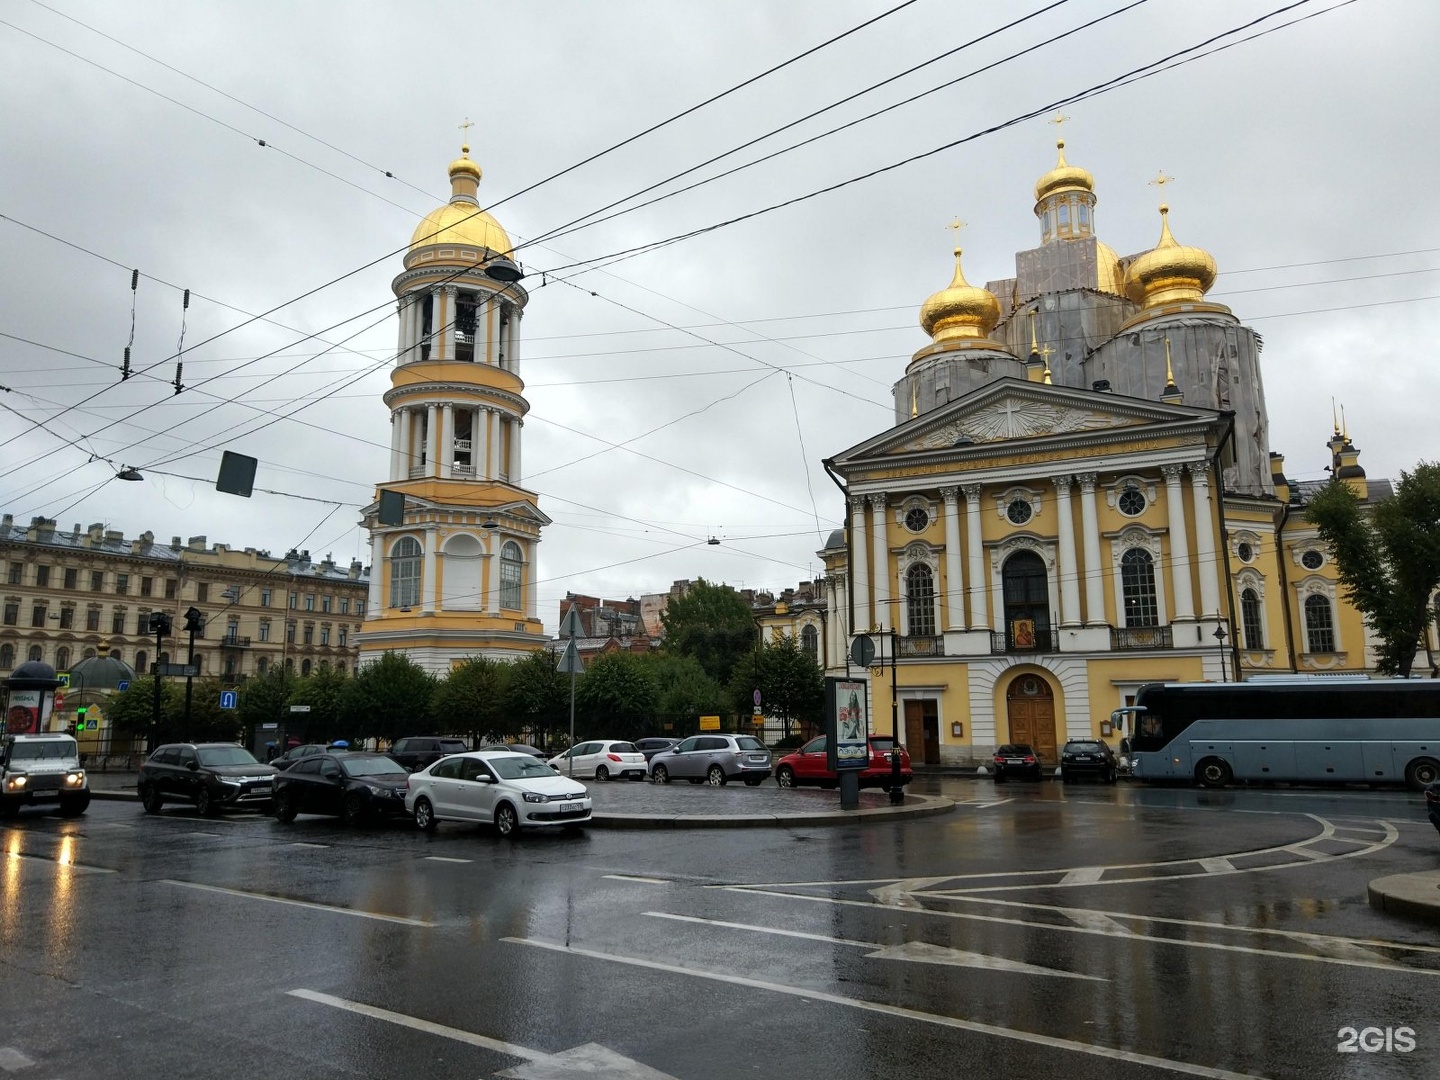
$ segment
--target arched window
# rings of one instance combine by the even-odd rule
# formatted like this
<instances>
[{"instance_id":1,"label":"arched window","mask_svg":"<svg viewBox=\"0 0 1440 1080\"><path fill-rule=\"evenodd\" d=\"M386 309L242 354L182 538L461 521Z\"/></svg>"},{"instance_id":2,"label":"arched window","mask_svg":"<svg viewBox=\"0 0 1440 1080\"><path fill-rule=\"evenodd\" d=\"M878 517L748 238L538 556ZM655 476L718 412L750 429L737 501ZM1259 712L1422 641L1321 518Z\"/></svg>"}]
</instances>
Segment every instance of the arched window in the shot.
<instances>
[{"instance_id":1,"label":"arched window","mask_svg":"<svg viewBox=\"0 0 1440 1080\"><path fill-rule=\"evenodd\" d=\"M93 658L97 655L96 650L92 647L88 647L84 649L83 658Z\"/></svg>"},{"instance_id":2,"label":"arched window","mask_svg":"<svg viewBox=\"0 0 1440 1080\"><path fill-rule=\"evenodd\" d=\"M1254 589L1247 588L1242 591L1240 596L1244 647L1248 649L1264 649L1263 627L1260 598Z\"/></svg>"},{"instance_id":3,"label":"arched window","mask_svg":"<svg viewBox=\"0 0 1440 1080\"><path fill-rule=\"evenodd\" d=\"M391 549L390 607L395 608L405 608L417 606L420 601L420 587L422 568L422 550L418 541L411 537L403 537Z\"/></svg>"},{"instance_id":4,"label":"arched window","mask_svg":"<svg viewBox=\"0 0 1440 1080\"><path fill-rule=\"evenodd\" d=\"M262 678L266 675L269 668L269 660L265 657L261 657L257 659L256 668L257 675Z\"/></svg>"},{"instance_id":5,"label":"arched window","mask_svg":"<svg viewBox=\"0 0 1440 1080\"><path fill-rule=\"evenodd\" d=\"M1121 558L1121 576L1125 623L1125 627L1155 627L1159 624L1157 595L1152 555L1142 548L1132 548L1125 551Z\"/></svg>"},{"instance_id":6,"label":"arched window","mask_svg":"<svg viewBox=\"0 0 1440 1080\"><path fill-rule=\"evenodd\" d=\"M1318 594L1312 594L1305 599L1304 608L1308 653L1332 653L1336 651L1332 605L1328 597Z\"/></svg>"},{"instance_id":7,"label":"arched window","mask_svg":"<svg viewBox=\"0 0 1440 1080\"><path fill-rule=\"evenodd\" d=\"M499 606L503 609L521 609L523 605L521 596L522 576L522 557L519 545L512 541L507 541L502 548L500 562L500 593Z\"/></svg>"},{"instance_id":8,"label":"arched window","mask_svg":"<svg viewBox=\"0 0 1440 1080\"><path fill-rule=\"evenodd\" d=\"M346 674L346 665L343 661L339 663L337 663L336 668L337 672L342 675Z\"/></svg>"},{"instance_id":9,"label":"arched window","mask_svg":"<svg viewBox=\"0 0 1440 1080\"><path fill-rule=\"evenodd\" d=\"M38 661L43 659L43 648L39 645L33 645L28 649L27 659L30 661Z\"/></svg>"},{"instance_id":10,"label":"arched window","mask_svg":"<svg viewBox=\"0 0 1440 1080\"><path fill-rule=\"evenodd\" d=\"M908 610L908 635L912 637L935 637L934 579L930 567L923 563L915 563L906 571L906 590Z\"/></svg>"},{"instance_id":11,"label":"arched window","mask_svg":"<svg viewBox=\"0 0 1440 1080\"><path fill-rule=\"evenodd\" d=\"M301 676L310 676L313 662L307 658L302 661L301 668Z\"/></svg>"},{"instance_id":12,"label":"arched window","mask_svg":"<svg viewBox=\"0 0 1440 1080\"><path fill-rule=\"evenodd\" d=\"M818 656L819 636L816 627L812 625L805 625L801 631L801 646L810 658L818 662Z\"/></svg>"},{"instance_id":13,"label":"arched window","mask_svg":"<svg viewBox=\"0 0 1440 1080\"><path fill-rule=\"evenodd\" d=\"M70 661L70 648L63 646L57 649L55 666L58 671L68 669Z\"/></svg>"},{"instance_id":14,"label":"arched window","mask_svg":"<svg viewBox=\"0 0 1440 1080\"><path fill-rule=\"evenodd\" d=\"M1007 650L1020 651L1044 650L1050 648L1049 625L1049 588L1046 565L1043 559L1033 551L1021 550L1007 557L1002 570L1002 584Z\"/></svg>"},{"instance_id":15,"label":"arched window","mask_svg":"<svg viewBox=\"0 0 1440 1080\"><path fill-rule=\"evenodd\" d=\"M134 669L137 674L142 676L147 673L147 652L143 650L137 651L135 660Z\"/></svg>"},{"instance_id":16,"label":"arched window","mask_svg":"<svg viewBox=\"0 0 1440 1080\"><path fill-rule=\"evenodd\" d=\"M11 669L14 667L15 651L13 644L6 643L0 646L0 669Z\"/></svg>"}]
</instances>

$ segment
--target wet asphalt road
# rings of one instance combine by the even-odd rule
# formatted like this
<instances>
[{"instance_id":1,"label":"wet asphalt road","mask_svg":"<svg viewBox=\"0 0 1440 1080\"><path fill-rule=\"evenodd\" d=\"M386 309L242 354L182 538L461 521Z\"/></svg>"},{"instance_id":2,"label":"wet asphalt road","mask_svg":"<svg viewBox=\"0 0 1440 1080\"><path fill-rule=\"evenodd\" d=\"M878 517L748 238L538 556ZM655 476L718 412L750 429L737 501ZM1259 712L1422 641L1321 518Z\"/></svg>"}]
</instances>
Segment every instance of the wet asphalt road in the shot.
<instances>
[{"instance_id":1,"label":"wet asphalt road","mask_svg":"<svg viewBox=\"0 0 1440 1080\"><path fill-rule=\"evenodd\" d=\"M1368 907L1364 886L1374 876L1440 867L1440 841L1410 793L1068 787L960 781L920 782L962 803L952 815L859 827L528 835L511 843L483 830L446 824L430 836L396 823L358 831L306 816L289 826L248 814L205 820L182 808L149 818L134 803L96 802L79 822L29 811L0 835L0 1075L30 1079L290 1076L310 1078L655 1077L1115 1078L1251 1075L1276 1078L1440 1076L1440 934Z\"/></svg>"}]
</instances>

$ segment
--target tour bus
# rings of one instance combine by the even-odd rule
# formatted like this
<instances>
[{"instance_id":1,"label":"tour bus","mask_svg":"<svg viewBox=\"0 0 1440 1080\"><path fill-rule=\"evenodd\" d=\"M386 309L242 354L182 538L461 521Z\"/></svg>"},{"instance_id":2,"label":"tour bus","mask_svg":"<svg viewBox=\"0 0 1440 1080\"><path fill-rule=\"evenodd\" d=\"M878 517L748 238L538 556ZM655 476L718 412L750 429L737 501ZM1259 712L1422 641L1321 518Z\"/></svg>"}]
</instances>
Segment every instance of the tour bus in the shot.
<instances>
[{"instance_id":1,"label":"tour bus","mask_svg":"<svg viewBox=\"0 0 1440 1080\"><path fill-rule=\"evenodd\" d=\"M1135 704L1111 715L1117 730L1131 733L1122 751L1128 752L1132 776L1141 780L1191 780L1207 787L1222 787L1234 781L1405 783L1417 790L1440 778L1440 680L1374 680L1363 678L1299 678L1224 684L1150 683L1139 690Z\"/></svg>"}]
</instances>

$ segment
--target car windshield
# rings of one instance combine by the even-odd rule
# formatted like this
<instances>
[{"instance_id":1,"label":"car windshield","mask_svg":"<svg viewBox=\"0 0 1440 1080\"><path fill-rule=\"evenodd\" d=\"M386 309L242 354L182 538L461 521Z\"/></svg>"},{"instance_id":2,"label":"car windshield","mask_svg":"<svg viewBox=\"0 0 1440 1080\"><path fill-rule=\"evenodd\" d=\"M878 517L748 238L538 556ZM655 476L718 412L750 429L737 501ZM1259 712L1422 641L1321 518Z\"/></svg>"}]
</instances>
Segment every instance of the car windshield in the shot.
<instances>
[{"instance_id":1,"label":"car windshield","mask_svg":"<svg viewBox=\"0 0 1440 1080\"><path fill-rule=\"evenodd\" d=\"M617 753L636 753L640 752L635 745L631 743L619 742L611 745L610 752Z\"/></svg>"},{"instance_id":2,"label":"car windshield","mask_svg":"<svg viewBox=\"0 0 1440 1080\"><path fill-rule=\"evenodd\" d=\"M199 748L197 752L200 764L206 766L259 765L257 759L242 747L238 746L215 747Z\"/></svg>"},{"instance_id":3,"label":"car windshield","mask_svg":"<svg viewBox=\"0 0 1440 1080\"><path fill-rule=\"evenodd\" d=\"M1083 742L1073 742L1067 745L1066 749L1072 752L1097 752L1101 751L1101 744L1097 742L1089 741Z\"/></svg>"},{"instance_id":4,"label":"car windshield","mask_svg":"<svg viewBox=\"0 0 1440 1080\"><path fill-rule=\"evenodd\" d=\"M739 736L734 740L737 748L743 750L758 750L762 751L766 749L763 743L751 736Z\"/></svg>"},{"instance_id":5,"label":"car windshield","mask_svg":"<svg viewBox=\"0 0 1440 1080\"><path fill-rule=\"evenodd\" d=\"M77 744L71 739L55 739L40 741L17 741L12 747L10 757L11 761L30 760L56 760L74 758L77 754Z\"/></svg>"},{"instance_id":6,"label":"car windshield","mask_svg":"<svg viewBox=\"0 0 1440 1080\"><path fill-rule=\"evenodd\" d=\"M502 779L521 779L552 778L557 775L556 770L540 760L527 756L502 756L486 759L489 765Z\"/></svg>"},{"instance_id":7,"label":"car windshield","mask_svg":"<svg viewBox=\"0 0 1440 1080\"><path fill-rule=\"evenodd\" d=\"M406 771L401 766L385 755L351 755L343 759L344 769L351 777L402 774Z\"/></svg>"},{"instance_id":8,"label":"car windshield","mask_svg":"<svg viewBox=\"0 0 1440 1080\"><path fill-rule=\"evenodd\" d=\"M888 752L892 750L894 746L894 740L890 737L871 737L870 744L873 750L884 752Z\"/></svg>"}]
</instances>

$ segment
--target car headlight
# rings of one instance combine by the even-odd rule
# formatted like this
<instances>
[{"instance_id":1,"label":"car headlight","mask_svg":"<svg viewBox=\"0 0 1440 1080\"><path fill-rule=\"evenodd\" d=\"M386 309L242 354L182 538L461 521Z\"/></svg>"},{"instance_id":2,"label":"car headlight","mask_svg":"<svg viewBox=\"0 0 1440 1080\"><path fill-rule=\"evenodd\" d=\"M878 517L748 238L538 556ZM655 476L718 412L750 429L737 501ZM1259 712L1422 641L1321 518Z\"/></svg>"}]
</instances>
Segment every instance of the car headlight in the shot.
<instances>
[{"instance_id":1,"label":"car headlight","mask_svg":"<svg viewBox=\"0 0 1440 1080\"><path fill-rule=\"evenodd\" d=\"M66 785L77 786L85 783L85 774L83 770L77 770L66 775L65 780Z\"/></svg>"},{"instance_id":2,"label":"car headlight","mask_svg":"<svg viewBox=\"0 0 1440 1080\"><path fill-rule=\"evenodd\" d=\"M532 792L524 792L523 797L524 801L530 803L543 803L547 801L546 795Z\"/></svg>"},{"instance_id":3,"label":"car headlight","mask_svg":"<svg viewBox=\"0 0 1440 1080\"><path fill-rule=\"evenodd\" d=\"M12 789L25 787L29 779L24 775L18 775L9 779L7 786Z\"/></svg>"}]
</instances>

